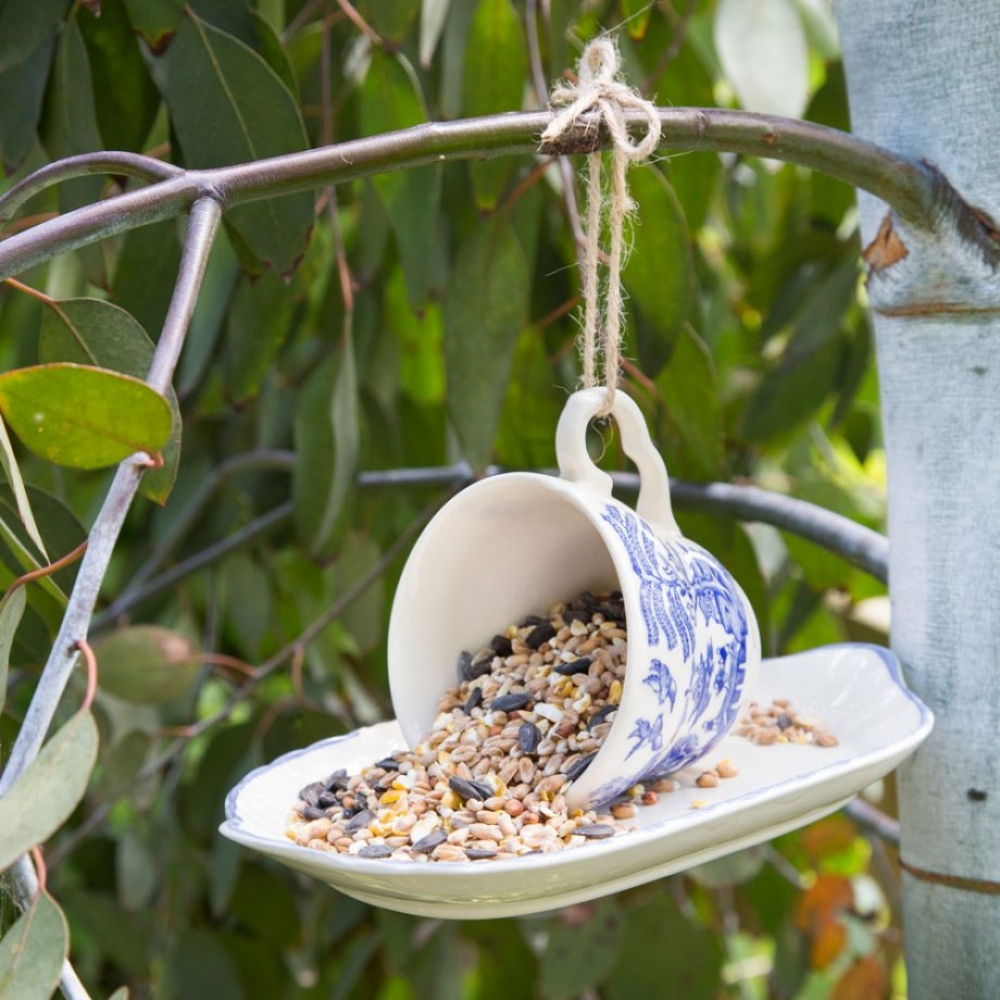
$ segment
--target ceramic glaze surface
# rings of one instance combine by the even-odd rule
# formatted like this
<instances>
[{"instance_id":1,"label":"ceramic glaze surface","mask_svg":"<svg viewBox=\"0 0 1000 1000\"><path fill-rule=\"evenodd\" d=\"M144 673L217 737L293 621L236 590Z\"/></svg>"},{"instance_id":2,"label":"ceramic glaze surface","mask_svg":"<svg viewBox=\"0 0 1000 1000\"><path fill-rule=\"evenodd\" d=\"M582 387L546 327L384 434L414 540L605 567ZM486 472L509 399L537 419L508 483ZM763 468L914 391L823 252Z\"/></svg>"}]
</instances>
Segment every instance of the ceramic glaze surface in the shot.
<instances>
[{"instance_id":1,"label":"ceramic glaze surface","mask_svg":"<svg viewBox=\"0 0 1000 1000\"><path fill-rule=\"evenodd\" d=\"M710 753L707 764L727 756L738 768L738 775L711 789L698 788L692 781L699 766L680 773L681 789L661 796L657 805L641 808L630 833L551 854L536 854L508 860L449 864L360 859L301 847L285 837L286 820L300 788L342 766L353 772L406 745L396 721L379 724L296 751L250 773L229 793L222 833L229 838L364 901L411 914L460 919L485 919L541 912L633 887L774 837L827 814L892 769L923 741L932 728L932 714L904 685L896 658L888 650L861 644L843 644L762 662L758 698L766 703L776 698L789 698L797 710L818 717L840 741L836 748L792 744L760 746L730 734Z\"/></svg>"},{"instance_id":2,"label":"ceramic glaze surface","mask_svg":"<svg viewBox=\"0 0 1000 1000\"><path fill-rule=\"evenodd\" d=\"M735 722L746 688L748 652L758 657L756 635L752 636L746 599L729 573L700 546L679 538L668 541L658 538L647 522L618 505L606 504L601 516L613 529L628 553L641 621L630 620L630 642L636 642L638 629L644 636L642 688L632 685L629 696L631 746L624 759L628 770L592 791L590 801L602 801L617 795L644 776L673 772L690 764L714 748Z\"/></svg>"}]
</instances>

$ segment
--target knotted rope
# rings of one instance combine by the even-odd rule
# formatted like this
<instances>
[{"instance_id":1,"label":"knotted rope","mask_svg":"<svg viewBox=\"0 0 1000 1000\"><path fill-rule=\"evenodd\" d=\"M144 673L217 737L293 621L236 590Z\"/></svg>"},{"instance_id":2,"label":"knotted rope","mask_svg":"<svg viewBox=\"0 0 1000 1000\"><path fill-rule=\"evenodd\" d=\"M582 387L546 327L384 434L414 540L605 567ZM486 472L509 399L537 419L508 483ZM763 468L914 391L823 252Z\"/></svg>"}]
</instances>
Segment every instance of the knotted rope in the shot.
<instances>
[{"instance_id":1,"label":"knotted rope","mask_svg":"<svg viewBox=\"0 0 1000 1000\"><path fill-rule=\"evenodd\" d=\"M605 207L601 150L589 154L584 282L584 321L581 333L584 387L597 385L599 358L609 399L601 416L611 411L618 382L621 352L623 301L620 275L625 256L624 222L635 206L628 193L626 174L630 165L648 157L658 146L662 127L655 106L618 78L620 62L617 48L608 37L600 37L587 44L578 64L578 84L556 85L550 96L551 106L564 106L541 135L543 142L555 142L576 125L584 114L597 111L596 123L605 125L612 142L610 201L607 208L610 243L607 280L602 313L598 268L601 256L600 229ZM625 113L628 108L643 111L648 121L646 132L634 143L629 135Z\"/></svg>"}]
</instances>

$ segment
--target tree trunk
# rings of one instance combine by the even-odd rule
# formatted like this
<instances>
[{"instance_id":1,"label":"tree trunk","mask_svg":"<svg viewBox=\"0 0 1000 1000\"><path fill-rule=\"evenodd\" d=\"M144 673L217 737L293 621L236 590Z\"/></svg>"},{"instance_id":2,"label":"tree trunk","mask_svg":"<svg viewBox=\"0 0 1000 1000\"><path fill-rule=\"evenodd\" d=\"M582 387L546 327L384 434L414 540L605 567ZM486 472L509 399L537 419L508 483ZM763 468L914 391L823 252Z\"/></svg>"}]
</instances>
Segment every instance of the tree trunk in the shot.
<instances>
[{"instance_id":1,"label":"tree trunk","mask_svg":"<svg viewBox=\"0 0 1000 1000\"><path fill-rule=\"evenodd\" d=\"M1000 767L995 749L1000 708L1000 400L1000 284L994 271L947 220L935 236L906 229L874 197L858 196L875 328L887 456L893 646L902 660L909 683L936 714L935 732L900 772L905 939L910 997L919 1000L1000 998ZM837 7L854 133L938 167L971 205L1000 219L1000 128L998 124L1000 5L994 0L839 0Z\"/></svg>"}]
</instances>

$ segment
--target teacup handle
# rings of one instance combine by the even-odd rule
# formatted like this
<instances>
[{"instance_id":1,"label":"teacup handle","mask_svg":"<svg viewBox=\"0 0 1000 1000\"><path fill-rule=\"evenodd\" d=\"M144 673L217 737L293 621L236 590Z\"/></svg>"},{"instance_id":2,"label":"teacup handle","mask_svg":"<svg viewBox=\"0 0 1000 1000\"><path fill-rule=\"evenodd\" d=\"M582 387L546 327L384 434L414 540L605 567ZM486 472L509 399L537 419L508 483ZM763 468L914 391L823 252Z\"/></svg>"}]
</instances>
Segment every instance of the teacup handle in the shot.
<instances>
[{"instance_id":1,"label":"teacup handle","mask_svg":"<svg viewBox=\"0 0 1000 1000\"><path fill-rule=\"evenodd\" d=\"M652 442L645 419L635 402L619 389L615 394L611 412L619 429L624 451L636 464L640 477L640 488L636 510L640 517L647 521L661 538L679 537L681 533L672 512L668 476L664 461ZM595 387L577 391L569 397L562 412L556 431L556 450L560 473L563 478L591 489L604 496L611 496L613 482L610 475L598 468L590 458L586 445L586 433L590 420L601 411L607 400L607 388Z\"/></svg>"}]
</instances>

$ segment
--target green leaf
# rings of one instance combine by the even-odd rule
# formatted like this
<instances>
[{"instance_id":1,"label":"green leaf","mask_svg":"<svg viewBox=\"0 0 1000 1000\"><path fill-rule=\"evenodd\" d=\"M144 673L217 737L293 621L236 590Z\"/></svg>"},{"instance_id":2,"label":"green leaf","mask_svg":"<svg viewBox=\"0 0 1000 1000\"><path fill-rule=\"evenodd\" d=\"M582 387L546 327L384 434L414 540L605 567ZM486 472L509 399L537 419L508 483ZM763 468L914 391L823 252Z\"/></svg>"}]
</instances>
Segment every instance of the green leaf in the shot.
<instances>
[{"instance_id":1,"label":"green leaf","mask_svg":"<svg viewBox=\"0 0 1000 1000\"><path fill-rule=\"evenodd\" d=\"M549 924L547 945L540 967L542 989L551 1000L568 1000L597 985L615 965L622 945L625 926L624 913L615 897L598 902L588 920L571 924L555 921Z\"/></svg>"},{"instance_id":2,"label":"green leaf","mask_svg":"<svg viewBox=\"0 0 1000 1000\"><path fill-rule=\"evenodd\" d=\"M423 0L420 13L419 57L421 66L426 69L430 67L436 49L448 17L451 0Z\"/></svg>"},{"instance_id":3,"label":"green leaf","mask_svg":"<svg viewBox=\"0 0 1000 1000\"><path fill-rule=\"evenodd\" d=\"M173 422L170 407L166 400L138 379L94 367L70 364L51 364L17 370L0 376L0 409L11 428L32 451L57 464L88 469L112 465L137 452L156 452L165 445L170 436Z\"/></svg>"},{"instance_id":4,"label":"green leaf","mask_svg":"<svg viewBox=\"0 0 1000 1000\"><path fill-rule=\"evenodd\" d=\"M160 54L165 50L180 22L184 8L183 0L124 0L133 29L146 40L154 54Z\"/></svg>"},{"instance_id":5,"label":"green leaf","mask_svg":"<svg viewBox=\"0 0 1000 1000\"><path fill-rule=\"evenodd\" d=\"M793 0L756 0L751 5L742 0L721 0L714 21L715 46L725 74L744 108L752 111L799 118L804 110L808 96L809 53L802 20Z\"/></svg>"},{"instance_id":6,"label":"green leaf","mask_svg":"<svg viewBox=\"0 0 1000 1000\"><path fill-rule=\"evenodd\" d=\"M0 74L30 58L45 41L56 33L70 6L70 0L35 0L27 3L22 0L0 0Z\"/></svg>"},{"instance_id":7,"label":"green leaf","mask_svg":"<svg viewBox=\"0 0 1000 1000\"><path fill-rule=\"evenodd\" d=\"M691 327L686 324L680 330L669 362L654 381L662 397L666 420L662 444L672 474L689 478L713 479L721 475L724 455L723 419L715 368L708 348Z\"/></svg>"},{"instance_id":8,"label":"green leaf","mask_svg":"<svg viewBox=\"0 0 1000 1000\"><path fill-rule=\"evenodd\" d=\"M40 116L54 45L54 36L44 41L20 63L0 72L0 94L17 94L17 100L0 101L0 166L9 172L17 168L27 155L33 144Z\"/></svg>"},{"instance_id":9,"label":"green leaf","mask_svg":"<svg viewBox=\"0 0 1000 1000\"><path fill-rule=\"evenodd\" d=\"M19 519L33 542L44 557L49 560L44 543L39 532L11 442L4 423L0 419L0 462L16 501Z\"/></svg>"},{"instance_id":10,"label":"green leaf","mask_svg":"<svg viewBox=\"0 0 1000 1000\"><path fill-rule=\"evenodd\" d=\"M662 995L664 984L669 984L673 995L690 1000L710 1000L718 995L723 958L723 947L720 939L708 930L686 918L667 894L662 892L653 902L634 909L627 915L623 945L617 964L603 986L602 994L610 1000L625 1000Z\"/></svg>"},{"instance_id":11,"label":"green leaf","mask_svg":"<svg viewBox=\"0 0 1000 1000\"><path fill-rule=\"evenodd\" d=\"M621 276L637 318L636 343L642 368L649 374L658 373L669 356L681 326L690 316L694 295L694 274L689 235L682 210L670 185L655 166L631 170L628 180L631 194L638 207L631 235L632 251Z\"/></svg>"},{"instance_id":12,"label":"green leaf","mask_svg":"<svg viewBox=\"0 0 1000 1000\"><path fill-rule=\"evenodd\" d=\"M622 0L622 11L626 19L626 26L630 37L636 40L641 40L646 34L653 9L653 5L646 0Z\"/></svg>"},{"instance_id":13,"label":"green leaf","mask_svg":"<svg viewBox=\"0 0 1000 1000\"><path fill-rule=\"evenodd\" d=\"M40 891L30 906L0 940L0 998L7 1000L48 1000L58 985L63 964L68 954L69 936L65 918L58 906L45 891Z\"/></svg>"},{"instance_id":14,"label":"green leaf","mask_svg":"<svg viewBox=\"0 0 1000 1000\"><path fill-rule=\"evenodd\" d=\"M205 168L250 161L302 150L308 145L305 130L294 97L260 55L245 45L202 21L188 9L168 51L165 95L187 166ZM245 266L257 272L264 266L285 275L293 270L303 254L313 219L313 196L306 192L235 207L226 214L227 226L241 248Z\"/></svg>"},{"instance_id":15,"label":"green leaf","mask_svg":"<svg viewBox=\"0 0 1000 1000\"><path fill-rule=\"evenodd\" d=\"M399 349L399 373L401 389L419 404L439 404L445 401L445 377L443 347L443 328L440 306L430 301L420 313L414 310L407 297L404 277L401 269L396 269L386 282L384 322L397 341Z\"/></svg>"},{"instance_id":16,"label":"green leaf","mask_svg":"<svg viewBox=\"0 0 1000 1000\"><path fill-rule=\"evenodd\" d=\"M24 613L26 602L25 587L19 587L6 594L0 603L0 713L3 709L6 695L7 677L11 651L16 631Z\"/></svg>"},{"instance_id":17,"label":"green leaf","mask_svg":"<svg viewBox=\"0 0 1000 1000\"><path fill-rule=\"evenodd\" d=\"M84 7L79 11L79 24L89 52L95 93L102 96L95 103L97 124L104 144L110 150L141 150L160 105L160 96L146 66L134 31L129 21L124 0L102 0L98 17ZM120 85L123 80L129 81L127 86Z\"/></svg>"},{"instance_id":18,"label":"green leaf","mask_svg":"<svg viewBox=\"0 0 1000 1000\"><path fill-rule=\"evenodd\" d=\"M292 95L298 99L298 83L291 61L279 35L268 19L256 10L251 10L255 35L260 54Z\"/></svg>"},{"instance_id":19,"label":"green leaf","mask_svg":"<svg viewBox=\"0 0 1000 1000\"><path fill-rule=\"evenodd\" d=\"M479 226L459 250L444 305L445 353L451 417L466 457L478 471L488 465L519 332L524 322L529 279L521 248L505 213Z\"/></svg>"},{"instance_id":20,"label":"green leaf","mask_svg":"<svg viewBox=\"0 0 1000 1000\"><path fill-rule=\"evenodd\" d=\"M109 1000L129 1000L130 993L127 986L121 986L109 998Z\"/></svg>"},{"instance_id":21,"label":"green leaf","mask_svg":"<svg viewBox=\"0 0 1000 1000\"><path fill-rule=\"evenodd\" d=\"M372 182L383 205L395 238L407 285L411 304L416 308L422 307L434 282L439 233L440 171L436 164L411 170L385 172L373 177ZM362 132L368 136L409 127L427 121L426 107L414 73L401 55L394 55L375 49L361 92L360 116Z\"/></svg>"},{"instance_id":22,"label":"green leaf","mask_svg":"<svg viewBox=\"0 0 1000 1000\"><path fill-rule=\"evenodd\" d=\"M479 0L465 52L463 79L463 114L472 117L519 110L522 104L524 83L528 67L524 30L510 0ZM470 165L476 202L481 209L491 209L496 205L514 166L513 158L503 157Z\"/></svg>"},{"instance_id":23,"label":"green leaf","mask_svg":"<svg viewBox=\"0 0 1000 1000\"><path fill-rule=\"evenodd\" d=\"M317 554L325 549L335 529L353 483L360 443L360 429L358 415L357 381L353 343L348 336L342 345L336 365L325 365L315 372L303 389L296 412L295 431L297 458L293 481L293 494L298 524L312 553Z\"/></svg>"},{"instance_id":24,"label":"green leaf","mask_svg":"<svg viewBox=\"0 0 1000 1000\"><path fill-rule=\"evenodd\" d=\"M4 871L28 850L44 842L66 821L85 794L98 749L98 732L93 716L89 711L79 711L43 746L38 756L24 771L0 801L0 871Z\"/></svg>"},{"instance_id":25,"label":"green leaf","mask_svg":"<svg viewBox=\"0 0 1000 1000\"><path fill-rule=\"evenodd\" d=\"M144 330L158 334L166 317L181 258L176 219L169 219L158 223L133 229L125 235L114 281L114 303L131 315Z\"/></svg>"},{"instance_id":26,"label":"green leaf","mask_svg":"<svg viewBox=\"0 0 1000 1000\"><path fill-rule=\"evenodd\" d=\"M130 702L144 704L155 704L170 700L190 688L198 674L202 660L198 650L186 636L155 625L140 625L123 628L110 634L95 645L94 652L98 662L101 689Z\"/></svg>"},{"instance_id":27,"label":"green leaf","mask_svg":"<svg viewBox=\"0 0 1000 1000\"><path fill-rule=\"evenodd\" d=\"M244 1000L246 994L241 984L237 966L218 936L207 929L184 928L177 936L174 951L168 962L166 971L168 987L165 995L173 997L224 997L228 1000Z\"/></svg>"},{"instance_id":28,"label":"green leaf","mask_svg":"<svg viewBox=\"0 0 1000 1000\"><path fill-rule=\"evenodd\" d=\"M395 0L391 3L386 3L381 0L361 0L358 6L368 21L379 36L393 45L401 43L408 33L411 24L415 21L421 5L421 0Z\"/></svg>"},{"instance_id":29,"label":"green leaf","mask_svg":"<svg viewBox=\"0 0 1000 1000\"><path fill-rule=\"evenodd\" d=\"M272 617L272 601L270 577L266 569L246 552L236 552L229 556L221 567L224 586L226 620L233 642L246 659L254 660L260 657L261 644L269 628Z\"/></svg>"},{"instance_id":30,"label":"green leaf","mask_svg":"<svg viewBox=\"0 0 1000 1000\"><path fill-rule=\"evenodd\" d=\"M292 329L294 302L284 283L276 274L265 274L252 283L246 280L240 284L230 304L226 327L224 371L227 396L238 405L244 404L259 393L263 379L272 368L274 360Z\"/></svg>"}]
</instances>

